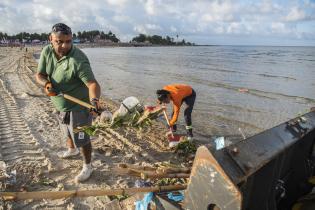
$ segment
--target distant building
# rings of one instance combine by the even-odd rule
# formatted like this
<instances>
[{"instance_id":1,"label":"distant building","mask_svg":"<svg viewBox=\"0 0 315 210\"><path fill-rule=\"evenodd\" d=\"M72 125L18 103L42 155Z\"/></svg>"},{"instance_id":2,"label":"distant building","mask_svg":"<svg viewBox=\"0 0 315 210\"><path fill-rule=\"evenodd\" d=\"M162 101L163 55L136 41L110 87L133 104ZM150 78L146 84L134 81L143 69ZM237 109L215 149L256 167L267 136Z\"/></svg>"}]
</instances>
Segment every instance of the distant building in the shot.
<instances>
[{"instance_id":1,"label":"distant building","mask_svg":"<svg viewBox=\"0 0 315 210\"><path fill-rule=\"evenodd\" d=\"M32 40L32 44L37 44L41 43L41 41L37 39L33 39L35 40Z\"/></svg>"},{"instance_id":2,"label":"distant building","mask_svg":"<svg viewBox=\"0 0 315 210\"><path fill-rule=\"evenodd\" d=\"M99 42L101 40L100 35L96 35L94 39L93 38L93 42Z\"/></svg>"},{"instance_id":3,"label":"distant building","mask_svg":"<svg viewBox=\"0 0 315 210\"><path fill-rule=\"evenodd\" d=\"M73 38L73 43L76 44L81 43L81 40L77 38L75 38L74 40Z\"/></svg>"},{"instance_id":4,"label":"distant building","mask_svg":"<svg viewBox=\"0 0 315 210\"><path fill-rule=\"evenodd\" d=\"M1 40L0 43L3 44L8 44L10 42L7 40Z\"/></svg>"}]
</instances>

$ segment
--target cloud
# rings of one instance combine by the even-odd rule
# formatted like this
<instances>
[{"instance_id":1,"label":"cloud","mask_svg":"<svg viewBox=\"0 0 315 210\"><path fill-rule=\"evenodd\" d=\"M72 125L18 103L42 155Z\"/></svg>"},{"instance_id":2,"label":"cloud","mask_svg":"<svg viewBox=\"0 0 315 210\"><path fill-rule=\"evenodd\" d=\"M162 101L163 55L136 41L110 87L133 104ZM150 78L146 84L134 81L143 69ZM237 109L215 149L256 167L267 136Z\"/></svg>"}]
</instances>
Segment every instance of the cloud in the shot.
<instances>
[{"instance_id":1,"label":"cloud","mask_svg":"<svg viewBox=\"0 0 315 210\"><path fill-rule=\"evenodd\" d=\"M134 27L134 31L138 33L145 34L149 34L147 35L153 34L150 32L157 31L161 31L162 29L159 25L151 24L147 24L149 23L141 25L137 25Z\"/></svg>"},{"instance_id":2,"label":"cloud","mask_svg":"<svg viewBox=\"0 0 315 210\"><path fill-rule=\"evenodd\" d=\"M271 24L271 28L273 33L287 33L288 31L286 28L284 23L280 22L272 22Z\"/></svg>"},{"instance_id":3,"label":"cloud","mask_svg":"<svg viewBox=\"0 0 315 210\"><path fill-rule=\"evenodd\" d=\"M262 2L257 5L259 5L258 7L262 14L263 13L271 13L281 10L281 6L278 5L278 4L271 0L263 0Z\"/></svg>"},{"instance_id":4,"label":"cloud","mask_svg":"<svg viewBox=\"0 0 315 210\"><path fill-rule=\"evenodd\" d=\"M195 7L203 7L202 11L203 15L201 16L201 20L204 21L208 22L221 21L233 21L235 17L234 16L234 8L235 10L233 3L230 1L212 1L214 2L204 3L197 3L196 2Z\"/></svg>"},{"instance_id":5,"label":"cloud","mask_svg":"<svg viewBox=\"0 0 315 210\"><path fill-rule=\"evenodd\" d=\"M156 14L155 7L155 1L153 0L146 0L144 5L146 13L149 15L154 15Z\"/></svg>"},{"instance_id":6,"label":"cloud","mask_svg":"<svg viewBox=\"0 0 315 210\"><path fill-rule=\"evenodd\" d=\"M107 0L107 3L110 5L115 6L122 7L126 4L127 0Z\"/></svg>"},{"instance_id":7,"label":"cloud","mask_svg":"<svg viewBox=\"0 0 315 210\"><path fill-rule=\"evenodd\" d=\"M229 34L238 34L242 33L244 27L243 26L240 22L234 22L230 24L229 24L226 31Z\"/></svg>"},{"instance_id":8,"label":"cloud","mask_svg":"<svg viewBox=\"0 0 315 210\"><path fill-rule=\"evenodd\" d=\"M112 19L116 22L130 22L131 20L132 19L128 16L124 15L115 15Z\"/></svg>"},{"instance_id":9,"label":"cloud","mask_svg":"<svg viewBox=\"0 0 315 210\"><path fill-rule=\"evenodd\" d=\"M145 26L147 29L154 30L162 30L162 29L159 25L151 24L145 24Z\"/></svg>"},{"instance_id":10,"label":"cloud","mask_svg":"<svg viewBox=\"0 0 315 210\"><path fill-rule=\"evenodd\" d=\"M2 0L0 4L0 31L13 34L21 31L36 32L49 32L52 25L58 22L64 22L72 27L73 31L92 30L96 29L106 31L110 30L124 41L130 41L124 39L142 33L150 35L156 34L164 36L168 35L173 37L179 35L184 38L203 37L211 41L209 37L219 37L224 35L226 37L241 36L262 37L284 37L294 39L300 39L315 40L315 2L312 0L296 0L292 1L270 0L251 1L247 0L137 0L98 0L88 1L84 0L68 1L66 5L60 0L48 1L50 0Z\"/></svg>"},{"instance_id":11,"label":"cloud","mask_svg":"<svg viewBox=\"0 0 315 210\"><path fill-rule=\"evenodd\" d=\"M305 12L302 10L296 7L295 7L291 8L291 9L289 13L284 19L286 21L298 21L305 20L306 16Z\"/></svg>"},{"instance_id":12,"label":"cloud","mask_svg":"<svg viewBox=\"0 0 315 210\"><path fill-rule=\"evenodd\" d=\"M176 27L172 26L170 26L170 31L176 33L178 31Z\"/></svg>"},{"instance_id":13,"label":"cloud","mask_svg":"<svg viewBox=\"0 0 315 210\"><path fill-rule=\"evenodd\" d=\"M305 0L305 6L310 8L315 9L315 1L313 0Z\"/></svg>"},{"instance_id":14,"label":"cloud","mask_svg":"<svg viewBox=\"0 0 315 210\"><path fill-rule=\"evenodd\" d=\"M133 29L136 33L143 34L148 34L146 28L142 25L138 25L133 28Z\"/></svg>"}]
</instances>

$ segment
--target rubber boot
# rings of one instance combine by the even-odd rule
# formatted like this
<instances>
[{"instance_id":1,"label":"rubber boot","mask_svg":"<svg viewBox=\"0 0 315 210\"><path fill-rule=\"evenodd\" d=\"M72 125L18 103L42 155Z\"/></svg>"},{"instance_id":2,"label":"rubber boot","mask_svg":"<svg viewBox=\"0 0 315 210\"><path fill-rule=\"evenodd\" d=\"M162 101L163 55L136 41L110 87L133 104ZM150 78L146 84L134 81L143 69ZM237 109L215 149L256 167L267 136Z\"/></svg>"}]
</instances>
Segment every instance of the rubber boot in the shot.
<instances>
[{"instance_id":1,"label":"rubber boot","mask_svg":"<svg viewBox=\"0 0 315 210\"><path fill-rule=\"evenodd\" d=\"M192 126L186 126L187 135L187 139L188 141L192 141L193 139L193 137Z\"/></svg>"}]
</instances>

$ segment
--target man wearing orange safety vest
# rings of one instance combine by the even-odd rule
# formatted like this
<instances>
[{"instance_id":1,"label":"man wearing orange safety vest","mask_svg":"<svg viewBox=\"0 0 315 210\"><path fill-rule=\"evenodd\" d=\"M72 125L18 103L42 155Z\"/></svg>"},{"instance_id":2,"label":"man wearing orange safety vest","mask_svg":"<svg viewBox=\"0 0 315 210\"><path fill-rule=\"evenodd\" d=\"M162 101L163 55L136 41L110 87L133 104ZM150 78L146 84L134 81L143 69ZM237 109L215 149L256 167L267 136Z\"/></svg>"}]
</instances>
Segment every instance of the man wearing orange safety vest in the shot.
<instances>
[{"instance_id":1,"label":"man wearing orange safety vest","mask_svg":"<svg viewBox=\"0 0 315 210\"><path fill-rule=\"evenodd\" d=\"M176 124L180 110L180 108L183 102L187 105L184 111L184 118L185 118L187 134L188 140L192 140L193 136L192 130L192 126L191 115L196 97L196 93L192 88L191 86L183 84L169 84L171 85L164 86L163 89L159 90L156 91L157 96L159 103L164 103L168 104L171 100L173 103L173 109L172 118L170 121L170 127L172 128L173 132L176 132L177 128Z\"/></svg>"}]
</instances>

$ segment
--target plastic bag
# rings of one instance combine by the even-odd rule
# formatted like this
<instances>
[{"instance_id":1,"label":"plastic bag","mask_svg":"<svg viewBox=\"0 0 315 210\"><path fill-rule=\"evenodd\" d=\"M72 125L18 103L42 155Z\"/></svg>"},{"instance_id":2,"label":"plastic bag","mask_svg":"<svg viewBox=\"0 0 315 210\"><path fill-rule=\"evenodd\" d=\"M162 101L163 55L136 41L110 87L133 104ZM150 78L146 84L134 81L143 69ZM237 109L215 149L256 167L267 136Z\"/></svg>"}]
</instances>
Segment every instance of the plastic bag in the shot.
<instances>
[{"instance_id":1,"label":"plastic bag","mask_svg":"<svg viewBox=\"0 0 315 210\"><path fill-rule=\"evenodd\" d=\"M140 201L136 201L135 204L135 209L138 210L147 210L148 206L151 201L153 197L153 192L148 192L150 193L145 194L144 198Z\"/></svg>"}]
</instances>

